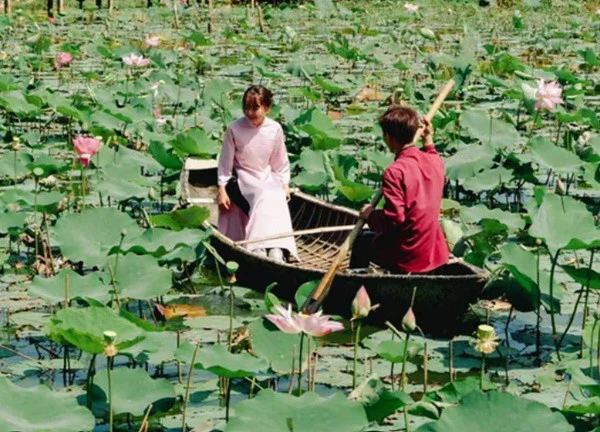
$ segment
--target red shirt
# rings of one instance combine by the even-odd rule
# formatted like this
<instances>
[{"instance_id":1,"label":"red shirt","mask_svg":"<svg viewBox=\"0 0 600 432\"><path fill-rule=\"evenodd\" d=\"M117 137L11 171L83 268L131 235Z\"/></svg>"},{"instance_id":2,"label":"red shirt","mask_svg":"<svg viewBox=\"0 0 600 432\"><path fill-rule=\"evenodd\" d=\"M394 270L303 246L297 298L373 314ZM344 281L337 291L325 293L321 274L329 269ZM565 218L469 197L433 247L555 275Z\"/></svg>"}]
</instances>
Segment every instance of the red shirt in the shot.
<instances>
[{"instance_id":1,"label":"red shirt","mask_svg":"<svg viewBox=\"0 0 600 432\"><path fill-rule=\"evenodd\" d=\"M439 220L445 177L445 169L443 161L436 151L434 146L424 146L422 150L414 146L403 149L397 156L395 160L385 171L383 177L383 193L385 204L383 210L373 210L368 219L370 229L381 234L375 238L373 246L377 259L388 267L407 273L425 273L448 262L449 250Z\"/></svg>"}]
</instances>

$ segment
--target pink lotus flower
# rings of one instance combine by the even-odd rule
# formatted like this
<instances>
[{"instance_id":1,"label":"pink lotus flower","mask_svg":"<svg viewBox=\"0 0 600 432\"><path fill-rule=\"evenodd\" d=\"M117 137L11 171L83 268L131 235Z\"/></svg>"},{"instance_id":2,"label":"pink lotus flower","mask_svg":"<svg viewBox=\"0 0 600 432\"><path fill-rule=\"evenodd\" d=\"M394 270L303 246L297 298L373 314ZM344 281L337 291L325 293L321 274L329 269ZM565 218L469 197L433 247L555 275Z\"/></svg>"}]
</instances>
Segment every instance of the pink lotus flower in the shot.
<instances>
[{"instance_id":1,"label":"pink lotus flower","mask_svg":"<svg viewBox=\"0 0 600 432\"><path fill-rule=\"evenodd\" d=\"M151 60L147 58L145 58L141 55L138 55L134 53L132 53L128 56L126 56L122 57L122 59L123 63L129 66L134 67L144 67L150 64Z\"/></svg>"},{"instance_id":2,"label":"pink lotus flower","mask_svg":"<svg viewBox=\"0 0 600 432\"><path fill-rule=\"evenodd\" d=\"M278 314L268 314L264 316L278 327L282 331L286 333L297 334L302 332L314 337L321 337L336 331L344 330L343 324L334 321L330 321L331 316L327 315L322 315L322 311L309 315L298 313L293 313L291 309L291 305L286 309L279 305L274 306Z\"/></svg>"},{"instance_id":3,"label":"pink lotus flower","mask_svg":"<svg viewBox=\"0 0 600 432\"><path fill-rule=\"evenodd\" d=\"M55 60L55 67L58 69L67 65L71 63L73 59L72 55L70 53L64 52L60 52L57 56Z\"/></svg>"},{"instance_id":4,"label":"pink lotus flower","mask_svg":"<svg viewBox=\"0 0 600 432\"><path fill-rule=\"evenodd\" d=\"M145 41L146 47L158 47L160 44L160 37L158 36L154 36L146 35L145 37Z\"/></svg>"},{"instance_id":5,"label":"pink lotus flower","mask_svg":"<svg viewBox=\"0 0 600 432\"><path fill-rule=\"evenodd\" d=\"M420 6L419 5L407 2L408 3L404 3L404 7L406 11L412 14L414 14L418 12Z\"/></svg>"},{"instance_id":6,"label":"pink lotus flower","mask_svg":"<svg viewBox=\"0 0 600 432\"><path fill-rule=\"evenodd\" d=\"M357 293L355 297L352 302L351 308L353 317L355 319L360 319L365 318L368 316L371 309L371 301L369 296L364 286L362 286Z\"/></svg>"},{"instance_id":7,"label":"pink lotus flower","mask_svg":"<svg viewBox=\"0 0 600 432\"><path fill-rule=\"evenodd\" d=\"M48 17L48 21L50 24L54 24L56 22L56 18L54 17Z\"/></svg>"},{"instance_id":8,"label":"pink lotus flower","mask_svg":"<svg viewBox=\"0 0 600 432\"><path fill-rule=\"evenodd\" d=\"M535 109L539 110L543 107L547 108L550 111L554 110L556 104L561 104L565 102L561 97L563 91L559 84L555 81L550 82L546 83L542 78L538 82L538 87L536 93L537 101L535 105Z\"/></svg>"},{"instance_id":9,"label":"pink lotus flower","mask_svg":"<svg viewBox=\"0 0 600 432\"><path fill-rule=\"evenodd\" d=\"M73 139L73 143L76 151L79 156L79 161L84 167L88 167L91 157L99 151L102 146L102 142L98 139L91 137L79 136Z\"/></svg>"}]
</instances>

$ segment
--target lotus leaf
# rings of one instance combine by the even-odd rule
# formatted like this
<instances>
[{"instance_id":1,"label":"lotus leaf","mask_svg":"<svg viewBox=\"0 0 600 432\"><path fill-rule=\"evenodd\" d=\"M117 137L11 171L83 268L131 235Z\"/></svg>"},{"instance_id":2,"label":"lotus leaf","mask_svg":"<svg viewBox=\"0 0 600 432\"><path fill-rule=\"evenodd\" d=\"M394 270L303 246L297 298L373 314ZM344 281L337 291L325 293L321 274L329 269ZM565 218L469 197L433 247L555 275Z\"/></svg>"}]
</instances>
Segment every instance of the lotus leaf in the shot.
<instances>
[{"instance_id":1,"label":"lotus leaf","mask_svg":"<svg viewBox=\"0 0 600 432\"><path fill-rule=\"evenodd\" d=\"M493 160L496 154L495 150L487 144L477 145L459 146L457 153L445 159L447 177L452 180L462 180L472 177L479 172L492 166L494 162Z\"/></svg>"},{"instance_id":2,"label":"lotus leaf","mask_svg":"<svg viewBox=\"0 0 600 432\"><path fill-rule=\"evenodd\" d=\"M317 426L319 430L331 432L357 432L363 430L368 424L366 413L360 404L349 401L343 393L336 393L331 396L324 398L313 392L309 392L298 398L290 395L275 392L269 389L262 391L254 398L235 405L235 414L225 428L225 432L254 432L258 431L281 432L313 432Z\"/></svg>"},{"instance_id":3,"label":"lotus leaf","mask_svg":"<svg viewBox=\"0 0 600 432\"><path fill-rule=\"evenodd\" d=\"M502 149L514 146L520 136L518 132L513 125L504 121L491 117L484 112L473 110L469 110L462 114L462 126L466 128L471 136L480 140L482 144L487 144L496 149Z\"/></svg>"},{"instance_id":4,"label":"lotus leaf","mask_svg":"<svg viewBox=\"0 0 600 432\"><path fill-rule=\"evenodd\" d=\"M141 341L144 337L144 332L134 324L119 315L109 308L95 306L81 309L69 308L60 310L50 320L47 331L52 339L60 343L68 342L84 351L93 354L102 354L105 345L103 332L108 331L117 333L117 339L115 344L119 350L123 350Z\"/></svg>"},{"instance_id":5,"label":"lotus leaf","mask_svg":"<svg viewBox=\"0 0 600 432\"><path fill-rule=\"evenodd\" d=\"M529 232L531 236L543 239L553 256L558 249L580 249L600 246L600 230L595 224L592 214L587 211L585 204L569 196L561 196L548 192L533 219Z\"/></svg>"},{"instance_id":6,"label":"lotus leaf","mask_svg":"<svg viewBox=\"0 0 600 432\"><path fill-rule=\"evenodd\" d=\"M253 352L260 357L266 359L274 371L280 373L290 373L293 362L298 363L297 355L300 343L300 337L296 334L288 334L280 331L270 322L264 318L252 322L249 326L250 336ZM307 363L304 360L303 369ZM295 368L299 368L296 363Z\"/></svg>"},{"instance_id":7,"label":"lotus leaf","mask_svg":"<svg viewBox=\"0 0 600 432\"><path fill-rule=\"evenodd\" d=\"M337 148L341 143L344 137L340 130L335 126L330 118L317 108L312 108L301 115L293 122L297 127L308 134L313 138L313 148L323 150Z\"/></svg>"},{"instance_id":8,"label":"lotus leaf","mask_svg":"<svg viewBox=\"0 0 600 432\"><path fill-rule=\"evenodd\" d=\"M462 398L458 406L447 408L442 412L441 418L437 421L426 424L418 428L415 432L439 432L458 431L467 432L476 431L503 432L507 430L514 432L527 432L538 430L548 432L564 432L575 430L560 413L553 412L546 406L540 403L526 400L503 392L491 391L486 394L475 391Z\"/></svg>"},{"instance_id":9,"label":"lotus leaf","mask_svg":"<svg viewBox=\"0 0 600 432\"><path fill-rule=\"evenodd\" d=\"M357 401L363 404L369 421L380 421L392 414L398 409L415 403L410 396L402 391L390 391L377 376L373 376L358 386L349 396L350 400Z\"/></svg>"},{"instance_id":10,"label":"lotus leaf","mask_svg":"<svg viewBox=\"0 0 600 432\"><path fill-rule=\"evenodd\" d=\"M268 366L267 362L263 359L259 359L249 354L232 354L224 347L220 345L213 345L199 349L194 366L195 368L207 370L217 375L226 377L231 379L238 378L249 377L267 370ZM191 359L194 348L188 341L181 344L176 354L177 359L183 362L189 363Z\"/></svg>"},{"instance_id":11,"label":"lotus leaf","mask_svg":"<svg viewBox=\"0 0 600 432\"><path fill-rule=\"evenodd\" d=\"M173 385L165 378L152 379L144 369L115 368L112 372L112 406L115 414L129 413L135 416L143 416L149 405L153 405L152 412L167 412L175 402L176 394ZM93 398L95 404L101 403L101 408L104 413L108 412L107 396L108 392L108 381L107 372L103 370L97 374L94 381Z\"/></svg>"},{"instance_id":12,"label":"lotus leaf","mask_svg":"<svg viewBox=\"0 0 600 432\"><path fill-rule=\"evenodd\" d=\"M400 363L404 361L405 340L401 341L389 340L378 343L370 339L365 342L366 346L371 349L380 357L392 363ZM409 361L420 353L424 348L422 343L415 341L409 341L407 351L407 361Z\"/></svg>"},{"instance_id":13,"label":"lotus leaf","mask_svg":"<svg viewBox=\"0 0 600 432\"><path fill-rule=\"evenodd\" d=\"M210 216L210 212L207 207L193 206L186 209L182 209L176 210L170 213L152 216L153 225L171 228L172 230L179 231L185 228L200 228L208 218Z\"/></svg>"},{"instance_id":14,"label":"lotus leaf","mask_svg":"<svg viewBox=\"0 0 600 432\"><path fill-rule=\"evenodd\" d=\"M530 150L533 156L533 160L542 166L558 173L570 173L581 170L582 160L575 154L563 148L556 146L546 138L542 137L535 137L530 144Z\"/></svg>"},{"instance_id":15,"label":"lotus leaf","mask_svg":"<svg viewBox=\"0 0 600 432\"><path fill-rule=\"evenodd\" d=\"M484 220L496 220L504 225L509 232L515 232L525 228L525 220L518 214L498 209L489 210L484 204L479 204L471 207L461 207L460 212L466 223L480 223Z\"/></svg>"},{"instance_id":16,"label":"lotus leaf","mask_svg":"<svg viewBox=\"0 0 600 432\"><path fill-rule=\"evenodd\" d=\"M140 230L136 222L127 215L114 208L93 208L77 214L69 214L58 219L55 228L56 239L64 256L74 262L82 261L89 266L103 266L111 249L119 244L122 231L126 230L128 236L134 237L140 234Z\"/></svg>"},{"instance_id":17,"label":"lotus leaf","mask_svg":"<svg viewBox=\"0 0 600 432\"><path fill-rule=\"evenodd\" d=\"M20 230L24 227L25 221L29 214L25 213L6 212L4 213L0 213L0 234L5 235L11 232Z\"/></svg>"},{"instance_id":18,"label":"lotus leaf","mask_svg":"<svg viewBox=\"0 0 600 432\"><path fill-rule=\"evenodd\" d=\"M86 408L79 406L75 398L69 394L52 391L46 386L42 385L30 388L23 388L13 384L6 378L0 376L0 430L7 431L36 432L78 432L84 430L92 430L95 425L95 418Z\"/></svg>"},{"instance_id":19,"label":"lotus leaf","mask_svg":"<svg viewBox=\"0 0 600 432\"><path fill-rule=\"evenodd\" d=\"M174 138L170 143L177 153L181 156L188 156L211 157L217 154L219 150L219 147L217 143L208 137L204 131L200 129L194 129L187 132L181 133Z\"/></svg>"},{"instance_id":20,"label":"lotus leaf","mask_svg":"<svg viewBox=\"0 0 600 432\"><path fill-rule=\"evenodd\" d=\"M33 296L42 298L47 301L54 303L64 302L66 294L67 277L68 278L69 298L72 299L81 298L79 299L91 298L104 303L110 299L110 287L104 284L99 274L95 273L91 273L85 276L80 275L74 271L69 269L63 269L55 276L51 278L46 278L39 276L34 277L32 283L27 286L28 292Z\"/></svg>"},{"instance_id":21,"label":"lotus leaf","mask_svg":"<svg viewBox=\"0 0 600 432\"><path fill-rule=\"evenodd\" d=\"M172 286L172 274L171 270L159 266L156 258L148 255L142 255L128 254L124 256L119 256L118 266L114 275L119 297L123 298L138 299L143 300L162 296L168 292ZM106 270L104 278L107 285L111 283L116 262L117 256L110 257L111 268Z\"/></svg>"},{"instance_id":22,"label":"lotus leaf","mask_svg":"<svg viewBox=\"0 0 600 432\"><path fill-rule=\"evenodd\" d=\"M600 290L600 273L599 273L592 269L581 267L576 267L572 265L565 265L561 268L575 281L583 286L588 286L593 289Z\"/></svg>"}]
</instances>

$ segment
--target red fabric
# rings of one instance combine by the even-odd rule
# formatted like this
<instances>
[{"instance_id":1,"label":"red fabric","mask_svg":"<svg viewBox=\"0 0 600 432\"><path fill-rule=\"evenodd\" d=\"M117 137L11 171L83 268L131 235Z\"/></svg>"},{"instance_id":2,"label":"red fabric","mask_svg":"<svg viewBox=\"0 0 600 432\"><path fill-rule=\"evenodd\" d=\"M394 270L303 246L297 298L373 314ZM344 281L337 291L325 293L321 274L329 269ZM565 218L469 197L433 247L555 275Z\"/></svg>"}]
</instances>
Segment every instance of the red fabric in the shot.
<instances>
[{"instance_id":1,"label":"red fabric","mask_svg":"<svg viewBox=\"0 0 600 432\"><path fill-rule=\"evenodd\" d=\"M445 177L444 163L433 146L425 146L422 150L414 146L405 149L398 154L395 161L385 170L383 177L383 195L386 203L382 210L373 210L368 219L370 229L381 234L374 239L373 248L378 261L385 263L389 267L405 273L422 273L430 271L446 263L449 257L449 252L439 220Z\"/></svg>"}]
</instances>

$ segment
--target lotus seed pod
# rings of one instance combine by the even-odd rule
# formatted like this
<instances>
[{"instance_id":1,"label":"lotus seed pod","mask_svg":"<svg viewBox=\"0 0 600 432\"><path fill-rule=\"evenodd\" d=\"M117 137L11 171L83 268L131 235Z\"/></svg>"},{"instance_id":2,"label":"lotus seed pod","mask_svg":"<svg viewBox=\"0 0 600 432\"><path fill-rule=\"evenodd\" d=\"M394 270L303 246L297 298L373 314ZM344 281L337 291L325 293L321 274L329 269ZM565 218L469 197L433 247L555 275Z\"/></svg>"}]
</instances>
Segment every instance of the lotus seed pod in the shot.
<instances>
[{"instance_id":1,"label":"lotus seed pod","mask_svg":"<svg viewBox=\"0 0 600 432\"><path fill-rule=\"evenodd\" d=\"M114 343L117 337L117 336L116 332L112 331L104 331L103 334L104 338L104 342L107 344L111 344Z\"/></svg>"},{"instance_id":2,"label":"lotus seed pod","mask_svg":"<svg viewBox=\"0 0 600 432\"><path fill-rule=\"evenodd\" d=\"M363 319L367 317L371 309L371 301L366 290L363 285L358 291L354 299L353 299L351 307L352 315L354 319Z\"/></svg>"},{"instance_id":3,"label":"lotus seed pod","mask_svg":"<svg viewBox=\"0 0 600 432\"><path fill-rule=\"evenodd\" d=\"M44 170L41 168L39 167L35 167L32 172L35 177L40 177L44 174Z\"/></svg>"},{"instance_id":4,"label":"lotus seed pod","mask_svg":"<svg viewBox=\"0 0 600 432\"><path fill-rule=\"evenodd\" d=\"M402 320L402 328L406 333L410 333L414 331L415 330L417 326L416 322L416 318L412 309L412 307L410 307L404 316Z\"/></svg>"},{"instance_id":5,"label":"lotus seed pod","mask_svg":"<svg viewBox=\"0 0 600 432\"><path fill-rule=\"evenodd\" d=\"M483 324L478 326L477 331L477 337L480 341L484 341L489 340L495 337L495 328L489 325Z\"/></svg>"},{"instance_id":6,"label":"lotus seed pod","mask_svg":"<svg viewBox=\"0 0 600 432\"><path fill-rule=\"evenodd\" d=\"M228 261L226 264L226 268L229 274L229 275L233 275L237 272L239 268L239 264L237 262L233 261Z\"/></svg>"},{"instance_id":7,"label":"lotus seed pod","mask_svg":"<svg viewBox=\"0 0 600 432\"><path fill-rule=\"evenodd\" d=\"M542 240L540 238L536 238L535 243L537 247L538 245L538 247L542 245Z\"/></svg>"},{"instance_id":8,"label":"lotus seed pod","mask_svg":"<svg viewBox=\"0 0 600 432\"><path fill-rule=\"evenodd\" d=\"M127 231L126 229L122 229L121 234L122 237L125 237L127 235Z\"/></svg>"}]
</instances>

